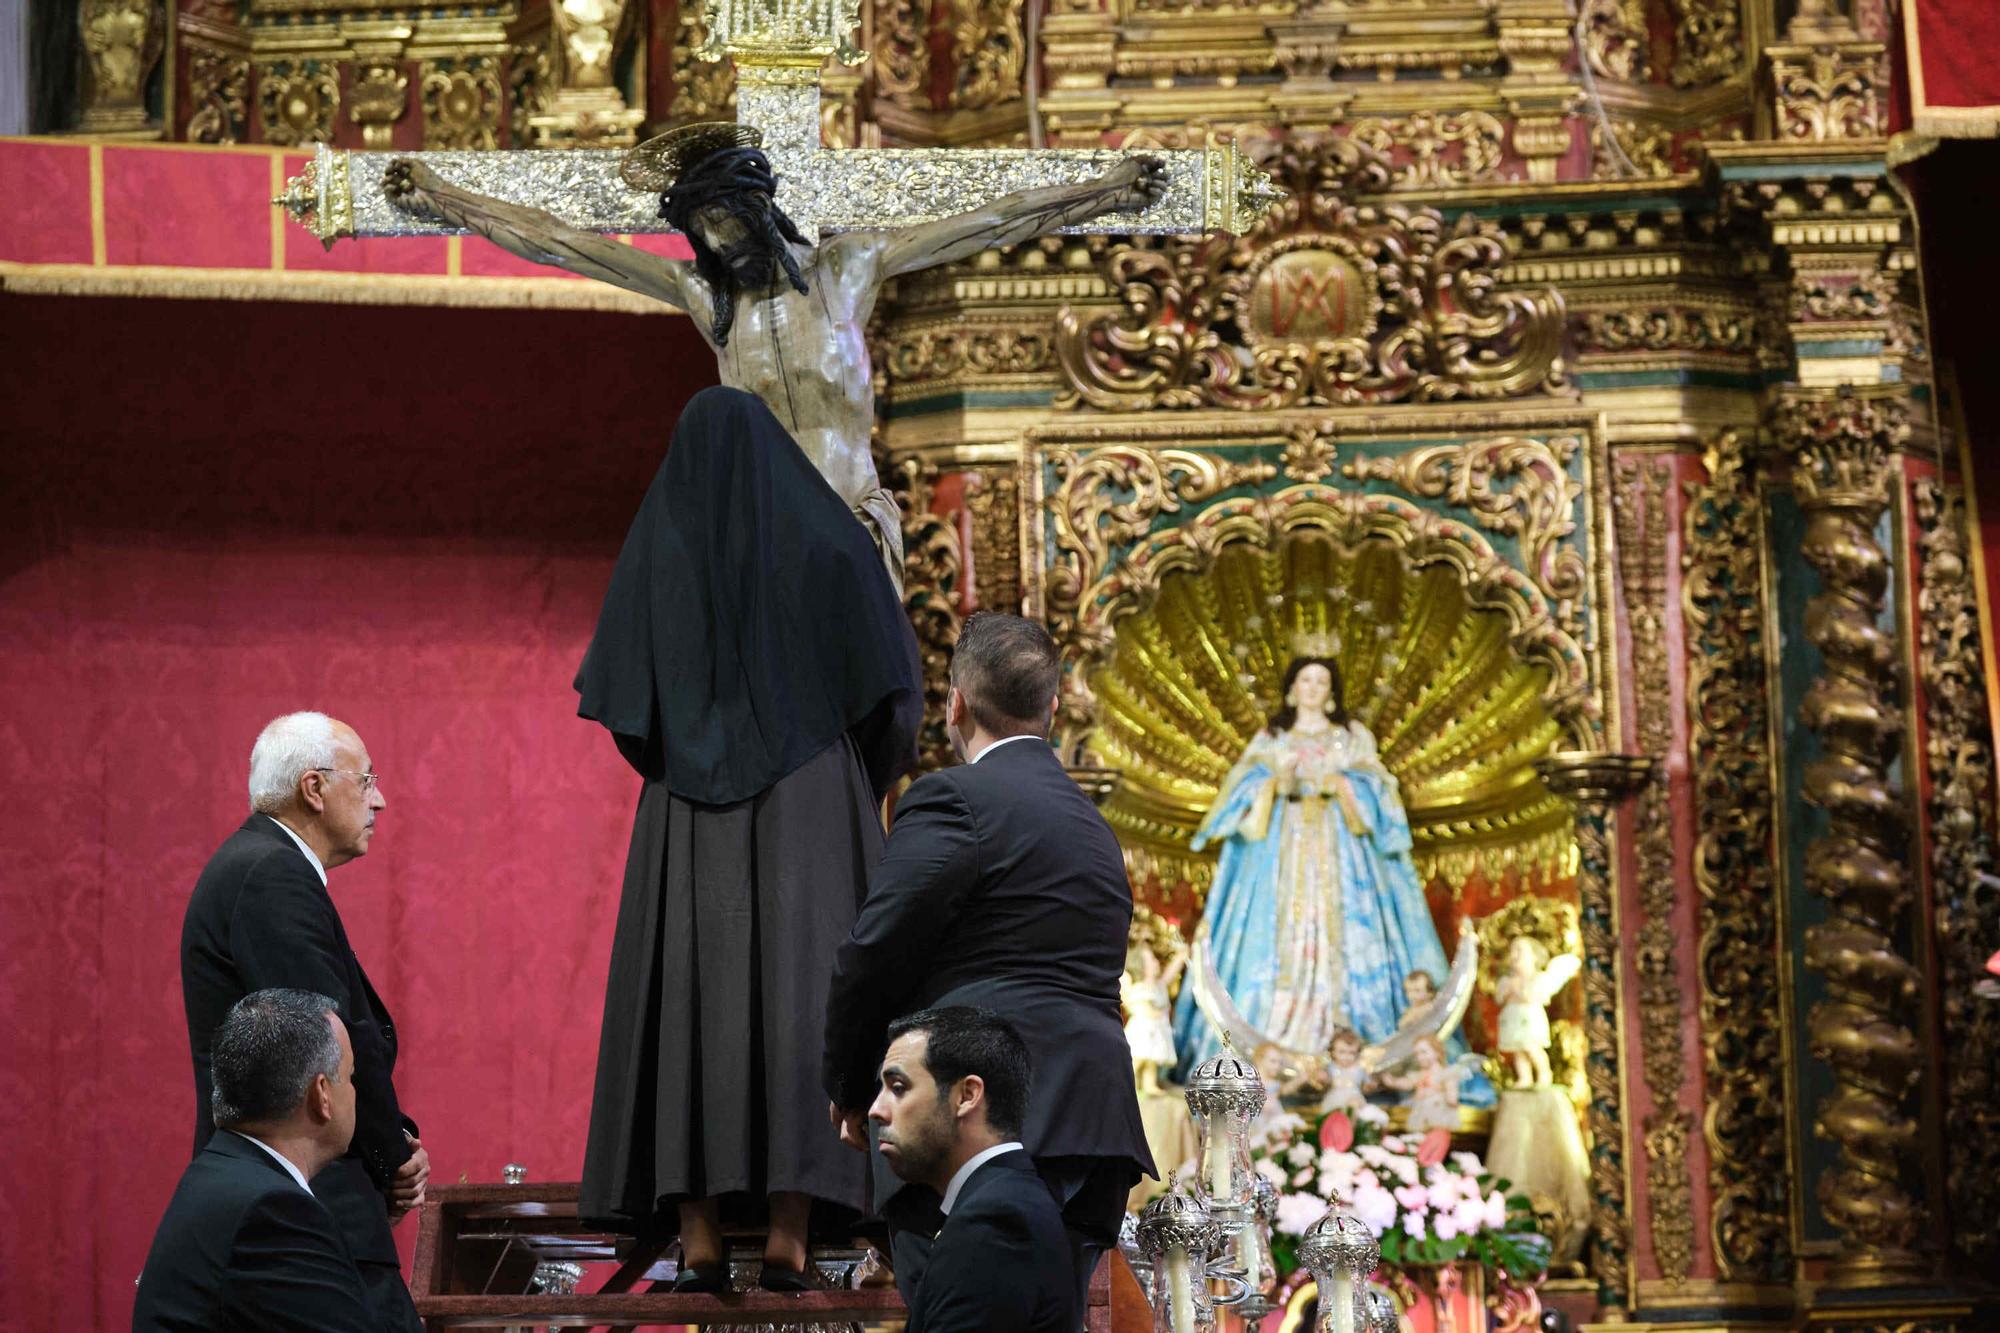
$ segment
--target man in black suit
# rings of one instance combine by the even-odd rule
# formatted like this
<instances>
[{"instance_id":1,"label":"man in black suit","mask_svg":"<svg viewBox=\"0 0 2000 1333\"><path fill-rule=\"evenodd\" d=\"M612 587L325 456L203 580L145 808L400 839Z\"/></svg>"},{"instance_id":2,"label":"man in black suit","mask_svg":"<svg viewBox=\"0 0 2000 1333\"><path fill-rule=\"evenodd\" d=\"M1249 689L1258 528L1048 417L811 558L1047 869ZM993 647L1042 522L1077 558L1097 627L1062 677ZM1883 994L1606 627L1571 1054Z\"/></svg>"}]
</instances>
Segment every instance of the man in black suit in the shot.
<instances>
[{"instance_id":1,"label":"man in black suit","mask_svg":"<svg viewBox=\"0 0 2000 1333\"><path fill-rule=\"evenodd\" d=\"M260 735L251 754L250 817L215 853L197 881L184 920L180 954L183 990L197 1094L196 1152L210 1140L210 1036L234 1004L251 991L283 986L330 996L353 1042L357 1112L351 1147L312 1181L314 1193L332 1214L362 1276L379 1327L413 1331L422 1328L402 1276L390 1224L421 1202L430 1163L413 1123L401 1113L392 1079L398 1041L388 1013L356 958L326 885L326 871L366 853L383 799L365 746L352 729L322 714L306 712L276 718Z\"/></svg>"},{"instance_id":2,"label":"man in black suit","mask_svg":"<svg viewBox=\"0 0 2000 1333\"><path fill-rule=\"evenodd\" d=\"M1121 852L1112 831L1045 742L1057 702L1061 659L1046 629L1023 618L988 612L967 619L955 648L946 724L964 764L921 777L904 793L862 911L837 957L828 1006L823 1078L842 1137L855 1147L864 1145L862 1113L874 1095L876 1060L889 1019L915 1009L952 1005L983 1005L1011 1023L1027 1040L1036 1073L1025 1129L1026 1148L1059 1200L1071 1238L1079 1300L1102 1253L1115 1244L1128 1190L1154 1167L1144 1136L1118 1004L1133 902ZM891 1227L893 1268L907 1300L918 1282L937 1219L935 1194L878 1179L877 1205Z\"/></svg>"},{"instance_id":3,"label":"man in black suit","mask_svg":"<svg viewBox=\"0 0 2000 1333\"><path fill-rule=\"evenodd\" d=\"M363 1281L337 1231L334 1219L307 1183L347 1150L355 1122L354 1053L344 1027L328 997L294 990L263 990L236 1003L215 1034L212 1049L214 1135L185 1171L158 1228L140 1279L132 1324L134 1333L356 1333L384 1327L366 1308Z\"/></svg>"},{"instance_id":4,"label":"man in black suit","mask_svg":"<svg viewBox=\"0 0 2000 1333\"><path fill-rule=\"evenodd\" d=\"M876 1127L879 1152L898 1177L938 1195L943 1219L910 1305L907 1333L1071 1333L1080 1321L1069 1240L1055 1199L1019 1142L1032 1084L1028 1049L1014 1029L987 1009L948 1005L894 1021L880 1069L880 1090L867 1114Z\"/></svg>"}]
</instances>

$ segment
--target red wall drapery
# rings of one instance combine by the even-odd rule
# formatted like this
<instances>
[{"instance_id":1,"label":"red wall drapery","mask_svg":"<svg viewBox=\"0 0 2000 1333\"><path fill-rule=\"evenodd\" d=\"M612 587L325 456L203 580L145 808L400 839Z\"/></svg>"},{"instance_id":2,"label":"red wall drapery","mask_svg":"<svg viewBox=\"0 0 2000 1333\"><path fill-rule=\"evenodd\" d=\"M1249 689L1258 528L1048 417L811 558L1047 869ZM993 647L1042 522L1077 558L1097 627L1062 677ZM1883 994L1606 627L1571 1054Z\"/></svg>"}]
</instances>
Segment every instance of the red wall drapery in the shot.
<instances>
[{"instance_id":1,"label":"red wall drapery","mask_svg":"<svg viewBox=\"0 0 2000 1333\"><path fill-rule=\"evenodd\" d=\"M581 1165L611 927L636 783L601 730L576 718L570 684L621 538L685 399L713 376L713 362L685 320L602 314L0 297L0 422L0 802L6 825L0 892L0 1126L12 1152L0 1182L0 1272L6 1315L22 1329L124 1329L148 1239L189 1151L194 1103L178 982L177 939L186 896L205 858L244 817L247 749L264 720L289 708L320 707L354 723L370 746L389 803L370 855L333 873L332 888L358 952L396 1015L404 1044L398 1090L424 1128L437 1180L493 1180L510 1159L539 1179L575 1178Z\"/></svg>"}]
</instances>

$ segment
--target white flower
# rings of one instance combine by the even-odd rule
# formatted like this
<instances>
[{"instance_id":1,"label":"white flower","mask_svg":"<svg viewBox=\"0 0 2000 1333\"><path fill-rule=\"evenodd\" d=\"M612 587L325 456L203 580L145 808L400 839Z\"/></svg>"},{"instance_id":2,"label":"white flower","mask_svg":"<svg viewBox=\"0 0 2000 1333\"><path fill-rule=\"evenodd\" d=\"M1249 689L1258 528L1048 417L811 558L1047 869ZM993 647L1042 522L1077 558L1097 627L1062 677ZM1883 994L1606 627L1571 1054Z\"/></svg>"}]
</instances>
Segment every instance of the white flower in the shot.
<instances>
[{"instance_id":1,"label":"white flower","mask_svg":"<svg viewBox=\"0 0 2000 1333\"><path fill-rule=\"evenodd\" d=\"M1380 1167L1386 1165L1392 1155L1379 1145L1367 1144L1358 1146L1353 1150L1364 1161L1371 1165Z\"/></svg>"},{"instance_id":2,"label":"white flower","mask_svg":"<svg viewBox=\"0 0 2000 1333\"><path fill-rule=\"evenodd\" d=\"M1432 1230L1439 1240L1452 1240L1460 1233L1455 1214L1450 1212L1441 1212L1432 1217Z\"/></svg>"},{"instance_id":3,"label":"white flower","mask_svg":"<svg viewBox=\"0 0 2000 1333\"><path fill-rule=\"evenodd\" d=\"M1385 1125L1390 1122L1386 1109L1372 1103L1368 1103L1360 1107L1356 1113L1356 1119L1361 1123L1375 1125Z\"/></svg>"},{"instance_id":4,"label":"white flower","mask_svg":"<svg viewBox=\"0 0 2000 1333\"><path fill-rule=\"evenodd\" d=\"M1505 1227L1507 1220L1507 1205L1504 1196L1497 1190L1487 1196L1484 1205L1485 1221L1488 1229L1499 1231Z\"/></svg>"},{"instance_id":5,"label":"white flower","mask_svg":"<svg viewBox=\"0 0 2000 1333\"><path fill-rule=\"evenodd\" d=\"M1278 1231L1290 1235L1302 1235L1327 1212L1327 1205L1324 1200L1310 1194L1293 1193L1282 1195L1278 1202L1274 1226Z\"/></svg>"},{"instance_id":6,"label":"white flower","mask_svg":"<svg viewBox=\"0 0 2000 1333\"><path fill-rule=\"evenodd\" d=\"M1455 1181L1447 1173L1436 1172L1426 1191L1430 1208L1435 1211L1442 1212L1454 1210L1462 1196Z\"/></svg>"},{"instance_id":7,"label":"white flower","mask_svg":"<svg viewBox=\"0 0 2000 1333\"><path fill-rule=\"evenodd\" d=\"M1289 1164L1295 1167L1303 1166L1313 1161L1316 1155L1314 1144L1304 1141L1293 1143L1287 1152L1286 1159Z\"/></svg>"},{"instance_id":8,"label":"white flower","mask_svg":"<svg viewBox=\"0 0 2000 1333\"><path fill-rule=\"evenodd\" d=\"M1298 1170L1291 1178L1291 1184L1296 1187L1305 1187L1313 1181L1313 1171L1309 1168Z\"/></svg>"},{"instance_id":9,"label":"white flower","mask_svg":"<svg viewBox=\"0 0 2000 1333\"><path fill-rule=\"evenodd\" d=\"M1394 1225L1397 1217L1398 1207L1393 1195L1377 1186L1372 1188L1358 1185L1352 1199L1352 1208L1356 1216L1378 1236Z\"/></svg>"},{"instance_id":10,"label":"white flower","mask_svg":"<svg viewBox=\"0 0 2000 1333\"><path fill-rule=\"evenodd\" d=\"M1451 1154L1449 1159L1458 1170L1468 1176L1477 1176L1483 1173L1485 1169L1483 1163L1477 1154L1467 1151L1458 1151Z\"/></svg>"},{"instance_id":11,"label":"white flower","mask_svg":"<svg viewBox=\"0 0 2000 1333\"><path fill-rule=\"evenodd\" d=\"M1403 1231L1413 1240L1420 1241L1426 1238L1426 1230L1423 1215L1413 1212L1407 1212L1402 1216L1401 1223Z\"/></svg>"},{"instance_id":12,"label":"white flower","mask_svg":"<svg viewBox=\"0 0 2000 1333\"><path fill-rule=\"evenodd\" d=\"M1457 1230L1460 1234L1473 1235L1486 1228L1487 1213L1484 1202L1476 1197L1470 1199L1460 1199L1451 1213Z\"/></svg>"},{"instance_id":13,"label":"white flower","mask_svg":"<svg viewBox=\"0 0 2000 1333\"><path fill-rule=\"evenodd\" d=\"M1254 1161L1253 1168L1258 1175L1274 1185L1282 1188L1286 1180L1286 1173L1282 1165L1268 1158L1261 1158Z\"/></svg>"}]
</instances>

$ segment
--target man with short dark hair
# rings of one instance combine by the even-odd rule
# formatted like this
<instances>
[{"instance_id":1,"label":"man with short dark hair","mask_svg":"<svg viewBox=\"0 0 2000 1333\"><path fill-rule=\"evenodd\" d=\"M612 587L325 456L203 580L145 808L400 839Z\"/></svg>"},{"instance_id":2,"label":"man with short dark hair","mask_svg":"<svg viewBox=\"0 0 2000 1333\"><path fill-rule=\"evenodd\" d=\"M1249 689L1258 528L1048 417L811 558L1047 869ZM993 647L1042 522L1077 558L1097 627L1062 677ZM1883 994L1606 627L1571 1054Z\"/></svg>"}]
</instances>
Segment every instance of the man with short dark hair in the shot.
<instances>
[{"instance_id":1,"label":"man with short dark hair","mask_svg":"<svg viewBox=\"0 0 2000 1333\"><path fill-rule=\"evenodd\" d=\"M1024 1133L1026 1148L1058 1199L1071 1240L1079 1301L1101 1254L1115 1243L1128 1189L1153 1168L1140 1117L1118 1002L1132 905L1121 849L1092 802L1070 778L1046 740L1057 703L1061 659L1045 628L1021 617L984 612L967 619L954 652L946 721L955 748L967 763L919 778L904 795L861 913L837 958L828 1004L823 1079L842 1138L863 1147L863 1113L875 1094L877 1058L889 1019L912 1009L972 1004L991 1008L1027 1040L1036 1072ZM921 1186L879 1180L877 1203L891 1227L894 1272L907 1300L917 1288L937 1221L938 1196Z\"/></svg>"},{"instance_id":2,"label":"man with short dark hair","mask_svg":"<svg viewBox=\"0 0 2000 1333\"><path fill-rule=\"evenodd\" d=\"M327 1210L308 1183L347 1150L355 1124L354 1057L345 1027L327 996L297 990L269 989L250 994L233 1006L213 1036L211 1108L217 1131L185 1171L162 1219L140 1279L133 1319L134 1333L347 1333L385 1327L366 1307L363 1281Z\"/></svg>"},{"instance_id":3,"label":"man with short dark hair","mask_svg":"<svg viewBox=\"0 0 2000 1333\"><path fill-rule=\"evenodd\" d=\"M351 1145L312 1184L317 1198L334 1217L348 1252L361 1273L378 1327L416 1332L421 1326L402 1275L390 1224L421 1203L429 1169L429 1156L399 1104L392 1076L398 1049L395 1025L352 948L327 884L328 871L366 854L385 801L368 750L352 727L319 712L297 712L273 719L252 746L248 784L250 815L204 866L185 911L180 953L183 993L197 1097L194 1152L200 1154L211 1137L212 1035L233 1005L251 992L283 986L329 996L353 1046L355 1113Z\"/></svg>"},{"instance_id":4,"label":"man with short dark hair","mask_svg":"<svg viewBox=\"0 0 2000 1333\"><path fill-rule=\"evenodd\" d=\"M913 1014L892 1022L880 1072L880 1090L868 1111L881 1155L898 1176L940 1195L943 1220L910 1307L907 1333L1067 1333L1078 1324L1070 1247L1057 1203L1020 1143L1032 1080L1028 1050L1016 1031L988 1009L950 1005Z\"/></svg>"}]
</instances>

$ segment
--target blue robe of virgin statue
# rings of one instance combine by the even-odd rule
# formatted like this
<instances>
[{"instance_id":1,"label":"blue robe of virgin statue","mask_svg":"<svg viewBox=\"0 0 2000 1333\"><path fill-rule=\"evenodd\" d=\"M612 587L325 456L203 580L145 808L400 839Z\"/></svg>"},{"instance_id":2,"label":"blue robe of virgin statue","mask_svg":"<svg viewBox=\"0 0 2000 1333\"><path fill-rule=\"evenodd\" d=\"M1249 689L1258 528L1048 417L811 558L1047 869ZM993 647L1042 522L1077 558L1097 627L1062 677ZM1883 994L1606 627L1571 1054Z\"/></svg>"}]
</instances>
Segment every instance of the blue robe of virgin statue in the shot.
<instances>
[{"instance_id":1,"label":"blue robe of virgin statue","mask_svg":"<svg viewBox=\"0 0 2000 1333\"><path fill-rule=\"evenodd\" d=\"M1374 738L1364 725L1353 722L1315 733L1260 731L1232 770L1193 841L1194 849L1222 840L1219 865L1197 935L1239 1011L1255 1029L1289 1051L1323 1052L1336 1028L1351 1027L1369 1044L1393 1035L1405 1006L1404 979L1419 969L1441 983L1449 967L1411 858L1411 836L1395 779L1380 762ZM1184 1072L1221 1049L1219 1035L1198 1008L1191 983L1182 987L1175 1012L1175 1037Z\"/></svg>"}]
</instances>

